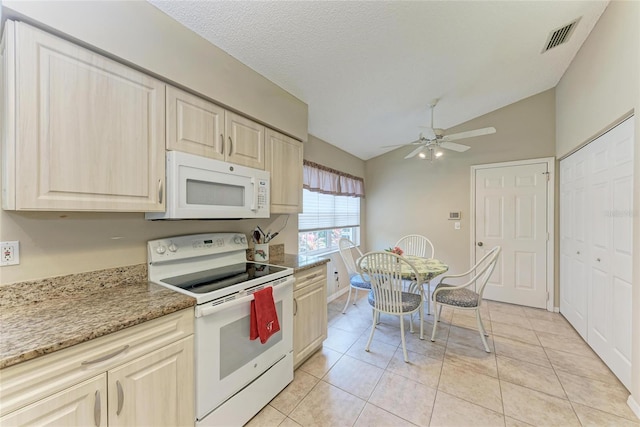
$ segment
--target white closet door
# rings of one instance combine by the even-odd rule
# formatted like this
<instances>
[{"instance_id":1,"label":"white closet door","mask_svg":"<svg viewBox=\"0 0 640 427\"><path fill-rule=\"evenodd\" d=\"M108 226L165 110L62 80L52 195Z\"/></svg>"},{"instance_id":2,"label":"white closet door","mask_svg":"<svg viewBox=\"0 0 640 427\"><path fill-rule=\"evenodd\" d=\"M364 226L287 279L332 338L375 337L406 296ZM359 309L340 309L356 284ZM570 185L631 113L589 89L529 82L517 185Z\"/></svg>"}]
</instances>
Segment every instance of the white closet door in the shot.
<instances>
[{"instance_id":1,"label":"white closet door","mask_svg":"<svg viewBox=\"0 0 640 427\"><path fill-rule=\"evenodd\" d=\"M633 118L627 120L570 156L560 162L560 311L628 389L631 384L632 247L633 171Z\"/></svg>"},{"instance_id":2,"label":"white closet door","mask_svg":"<svg viewBox=\"0 0 640 427\"><path fill-rule=\"evenodd\" d=\"M587 233L586 217L588 210L586 195L586 153L584 149L563 160L560 165L560 239L560 311L581 335L586 340L587 332L588 295L586 260L587 254L586 231Z\"/></svg>"},{"instance_id":3,"label":"white closet door","mask_svg":"<svg viewBox=\"0 0 640 427\"><path fill-rule=\"evenodd\" d=\"M631 321L632 217L631 212L633 204L633 122L629 119L589 145L589 168L591 172L589 188L590 210L589 278L590 290L589 324L587 341L591 346L626 386L630 388L631 368Z\"/></svg>"}]
</instances>

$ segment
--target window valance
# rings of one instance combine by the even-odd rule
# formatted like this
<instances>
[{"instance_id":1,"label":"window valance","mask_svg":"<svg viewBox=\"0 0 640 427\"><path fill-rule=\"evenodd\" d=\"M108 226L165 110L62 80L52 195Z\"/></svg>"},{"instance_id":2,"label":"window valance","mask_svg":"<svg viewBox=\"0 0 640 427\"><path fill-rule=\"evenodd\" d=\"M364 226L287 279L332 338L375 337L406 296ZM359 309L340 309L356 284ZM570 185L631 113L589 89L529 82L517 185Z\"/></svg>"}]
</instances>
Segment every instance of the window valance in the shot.
<instances>
[{"instance_id":1,"label":"window valance","mask_svg":"<svg viewBox=\"0 0 640 427\"><path fill-rule=\"evenodd\" d=\"M303 160L303 188L313 191L328 194L357 197L365 198L364 187L364 182L363 178L357 177L307 160Z\"/></svg>"}]
</instances>

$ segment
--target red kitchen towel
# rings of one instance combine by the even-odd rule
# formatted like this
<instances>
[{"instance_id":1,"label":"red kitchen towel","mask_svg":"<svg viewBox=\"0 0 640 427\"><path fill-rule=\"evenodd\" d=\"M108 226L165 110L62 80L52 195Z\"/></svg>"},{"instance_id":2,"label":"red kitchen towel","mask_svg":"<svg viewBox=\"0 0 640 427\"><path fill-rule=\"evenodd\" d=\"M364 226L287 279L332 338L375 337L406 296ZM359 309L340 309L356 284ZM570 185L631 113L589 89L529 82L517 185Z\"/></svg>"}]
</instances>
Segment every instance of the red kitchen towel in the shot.
<instances>
[{"instance_id":1,"label":"red kitchen towel","mask_svg":"<svg viewBox=\"0 0 640 427\"><path fill-rule=\"evenodd\" d=\"M251 301L250 330L250 339L253 340L259 337L262 344L266 343L271 336L280 330L280 327L273 297L273 287L268 287L254 293L254 300Z\"/></svg>"}]
</instances>

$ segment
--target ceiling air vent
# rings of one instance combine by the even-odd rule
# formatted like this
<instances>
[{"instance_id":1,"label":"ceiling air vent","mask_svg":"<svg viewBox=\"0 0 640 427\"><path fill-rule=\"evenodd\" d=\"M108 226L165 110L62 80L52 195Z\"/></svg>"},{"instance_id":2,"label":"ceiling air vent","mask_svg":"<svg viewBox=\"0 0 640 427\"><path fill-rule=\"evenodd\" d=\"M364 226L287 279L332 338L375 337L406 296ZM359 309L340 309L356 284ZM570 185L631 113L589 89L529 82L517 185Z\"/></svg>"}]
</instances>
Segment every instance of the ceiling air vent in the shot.
<instances>
[{"instance_id":1,"label":"ceiling air vent","mask_svg":"<svg viewBox=\"0 0 640 427\"><path fill-rule=\"evenodd\" d=\"M566 25L551 32L543 49L542 52L543 53L553 48L566 42L579 22L580 18L579 18Z\"/></svg>"}]
</instances>

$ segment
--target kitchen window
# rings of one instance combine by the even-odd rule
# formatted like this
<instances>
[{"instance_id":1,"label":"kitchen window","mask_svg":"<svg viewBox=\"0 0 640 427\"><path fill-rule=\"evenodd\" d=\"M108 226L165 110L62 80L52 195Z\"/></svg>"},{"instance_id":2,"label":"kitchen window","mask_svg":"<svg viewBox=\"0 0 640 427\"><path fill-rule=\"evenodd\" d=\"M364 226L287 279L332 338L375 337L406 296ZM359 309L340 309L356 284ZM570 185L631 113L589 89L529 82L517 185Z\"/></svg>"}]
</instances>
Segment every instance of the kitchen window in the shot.
<instances>
[{"instance_id":1,"label":"kitchen window","mask_svg":"<svg viewBox=\"0 0 640 427\"><path fill-rule=\"evenodd\" d=\"M347 238L357 245L360 243L360 209L361 199L364 195L364 179L304 160L303 169L303 213L298 216L299 240L298 254L303 255L318 255L338 251L338 243L341 238Z\"/></svg>"}]
</instances>

